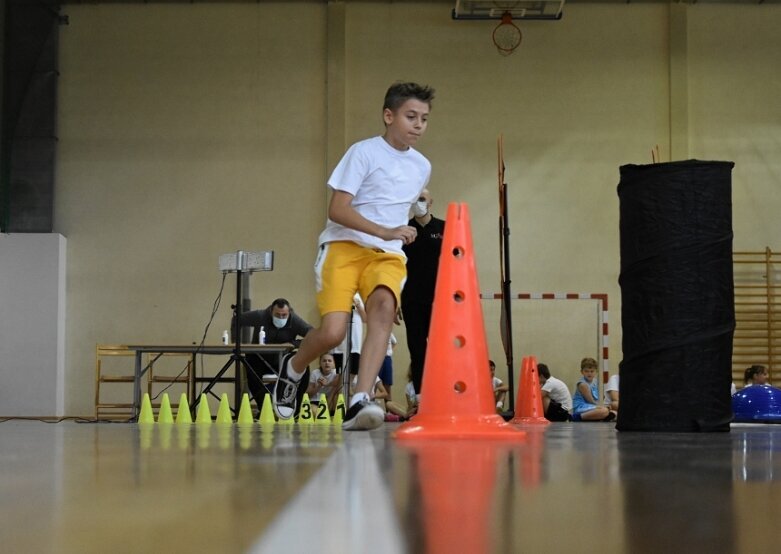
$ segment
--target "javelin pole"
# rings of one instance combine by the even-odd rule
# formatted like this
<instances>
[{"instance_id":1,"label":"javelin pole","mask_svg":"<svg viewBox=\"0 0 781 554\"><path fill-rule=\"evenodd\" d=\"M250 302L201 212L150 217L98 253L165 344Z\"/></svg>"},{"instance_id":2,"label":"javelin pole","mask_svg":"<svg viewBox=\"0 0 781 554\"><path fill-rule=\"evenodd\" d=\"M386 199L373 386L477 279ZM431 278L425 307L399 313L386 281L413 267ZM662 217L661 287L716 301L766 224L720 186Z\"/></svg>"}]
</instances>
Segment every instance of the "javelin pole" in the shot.
<instances>
[{"instance_id":1,"label":"javelin pole","mask_svg":"<svg viewBox=\"0 0 781 554\"><path fill-rule=\"evenodd\" d=\"M504 179L505 169L503 155L503 138L501 134L498 139L498 153L499 201L500 213L499 220L500 242L500 267L502 298L502 305L500 319L500 332L505 353L508 376L509 410L514 413L514 400L515 396L512 322L511 299L510 258L509 239L510 231L509 227L507 193L507 186Z\"/></svg>"}]
</instances>

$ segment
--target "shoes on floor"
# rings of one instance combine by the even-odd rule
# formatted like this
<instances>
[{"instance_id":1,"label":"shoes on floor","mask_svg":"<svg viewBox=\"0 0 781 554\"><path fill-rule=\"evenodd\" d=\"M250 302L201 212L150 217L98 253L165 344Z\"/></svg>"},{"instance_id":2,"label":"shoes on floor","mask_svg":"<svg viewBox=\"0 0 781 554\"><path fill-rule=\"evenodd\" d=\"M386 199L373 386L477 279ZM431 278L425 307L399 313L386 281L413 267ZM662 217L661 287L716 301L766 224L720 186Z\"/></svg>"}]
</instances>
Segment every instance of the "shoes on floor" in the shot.
<instances>
[{"instance_id":1,"label":"shoes on floor","mask_svg":"<svg viewBox=\"0 0 781 554\"><path fill-rule=\"evenodd\" d=\"M289 360L295 355L291 352L284 356L280 365L279 375L275 385L272 397L272 405L275 413L279 419L287 420L293 417L296 411L298 388L303 380L294 381L288 377Z\"/></svg>"},{"instance_id":2,"label":"shoes on floor","mask_svg":"<svg viewBox=\"0 0 781 554\"><path fill-rule=\"evenodd\" d=\"M368 400L361 400L349 408L346 413L341 427L345 430L370 430L381 426L385 418L385 411L377 404Z\"/></svg>"}]
</instances>

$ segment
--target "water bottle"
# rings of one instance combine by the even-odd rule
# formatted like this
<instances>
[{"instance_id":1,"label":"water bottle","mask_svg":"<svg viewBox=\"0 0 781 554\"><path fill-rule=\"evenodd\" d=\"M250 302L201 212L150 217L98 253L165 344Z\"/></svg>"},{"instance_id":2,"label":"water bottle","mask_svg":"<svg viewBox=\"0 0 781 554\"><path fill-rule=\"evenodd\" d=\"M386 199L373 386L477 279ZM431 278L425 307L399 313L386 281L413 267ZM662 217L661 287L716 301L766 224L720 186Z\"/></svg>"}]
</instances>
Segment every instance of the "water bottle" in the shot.
<instances>
[{"instance_id":1,"label":"water bottle","mask_svg":"<svg viewBox=\"0 0 781 554\"><path fill-rule=\"evenodd\" d=\"M229 344L229 334L228 330L224 330L222 334L222 344L225 345Z\"/></svg>"},{"instance_id":2,"label":"water bottle","mask_svg":"<svg viewBox=\"0 0 781 554\"><path fill-rule=\"evenodd\" d=\"M265 331L263 326L260 327L259 338L259 344L265 344L266 342L266 336Z\"/></svg>"}]
</instances>

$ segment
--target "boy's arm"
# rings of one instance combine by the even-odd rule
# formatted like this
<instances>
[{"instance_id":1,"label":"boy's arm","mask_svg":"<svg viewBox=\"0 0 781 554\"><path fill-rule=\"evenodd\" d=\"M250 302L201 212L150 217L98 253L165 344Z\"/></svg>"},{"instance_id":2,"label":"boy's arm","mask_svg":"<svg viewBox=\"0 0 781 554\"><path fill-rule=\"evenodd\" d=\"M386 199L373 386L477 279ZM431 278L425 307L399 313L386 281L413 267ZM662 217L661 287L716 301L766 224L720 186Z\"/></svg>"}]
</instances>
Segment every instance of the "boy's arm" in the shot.
<instances>
[{"instance_id":1,"label":"boy's arm","mask_svg":"<svg viewBox=\"0 0 781 554\"><path fill-rule=\"evenodd\" d=\"M386 399L388 395L386 390L384 386L381 381L377 381L375 387L374 395L375 393L375 399Z\"/></svg>"},{"instance_id":2,"label":"boy's arm","mask_svg":"<svg viewBox=\"0 0 781 554\"><path fill-rule=\"evenodd\" d=\"M592 404L599 404L593 397L590 389L588 385L584 383L578 383L577 387L580 391L585 401Z\"/></svg>"},{"instance_id":3,"label":"boy's arm","mask_svg":"<svg viewBox=\"0 0 781 554\"><path fill-rule=\"evenodd\" d=\"M367 315L362 301L358 301L360 302L354 302L354 305L359 316L360 316L361 320L365 322L367 319Z\"/></svg>"},{"instance_id":4,"label":"boy's arm","mask_svg":"<svg viewBox=\"0 0 781 554\"><path fill-rule=\"evenodd\" d=\"M402 240L402 244L409 244L416 239L416 231L414 227L404 225L394 228L387 228L377 224L361 216L352 206L353 195L344 191L334 190L330 202L328 216L334 222L349 228L369 234L385 240Z\"/></svg>"}]
</instances>

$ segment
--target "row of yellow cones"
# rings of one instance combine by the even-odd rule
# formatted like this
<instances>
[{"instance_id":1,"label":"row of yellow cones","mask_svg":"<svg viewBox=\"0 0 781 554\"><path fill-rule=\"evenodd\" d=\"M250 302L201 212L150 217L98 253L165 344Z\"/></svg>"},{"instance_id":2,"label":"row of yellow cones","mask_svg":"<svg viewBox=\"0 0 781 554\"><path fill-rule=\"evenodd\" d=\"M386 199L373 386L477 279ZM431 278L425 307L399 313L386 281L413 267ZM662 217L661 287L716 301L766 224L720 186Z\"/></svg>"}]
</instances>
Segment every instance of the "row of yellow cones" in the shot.
<instances>
[{"instance_id":1,"label":"row of yellow cones","mask_svg":"<svg viewBox=\"0 0 781 554\"><path fill-rule=\"evenodd\" d=\"M327 425L341 425L344 416L345 406L343 394L339 394L333 419L331 418L325 394L321 394L318 404L313 406L306 392L302 400L300 410L295 422L293 418L276 420L269 395L265 394L257 423L263 425L278 424ZM142 401L138 424L189 424L193 422L186 394L182 392L176 416L174 417L168 393L163 393L157 419L155 420L149 395L145 393ZM194 424L213 424L231 425L234 423L227 394L223 392L215 421L213 422L206 395L201 394ZM250 425L255 423L253 416L248 394L244 392L235 424Z\"/></svg>"},{"instance_id":2,"label":"row of yellow cones","mask_svg":"<svg viewBox=\"0 0 781 554\"><path fill-rule=\"evenodd\" d=\"M296 433L297 444L304 448L331 446L342 442L342 426L255 424L249 425L181 425L163 424L157 425L149 424L139 425L139 445L144 450L151 449L155 440L162 450L169 450L173 447L182 450L189 450L194 446L201 450L217 447L221 450L228 450L236 446L243 450L249 450L257 445L265 451L274 447L274 443L293 436L289 433Z\"/></svg>"}]
</instances>

